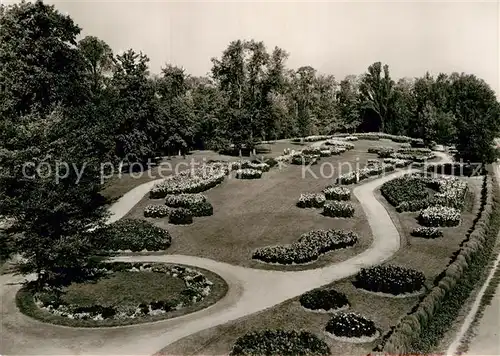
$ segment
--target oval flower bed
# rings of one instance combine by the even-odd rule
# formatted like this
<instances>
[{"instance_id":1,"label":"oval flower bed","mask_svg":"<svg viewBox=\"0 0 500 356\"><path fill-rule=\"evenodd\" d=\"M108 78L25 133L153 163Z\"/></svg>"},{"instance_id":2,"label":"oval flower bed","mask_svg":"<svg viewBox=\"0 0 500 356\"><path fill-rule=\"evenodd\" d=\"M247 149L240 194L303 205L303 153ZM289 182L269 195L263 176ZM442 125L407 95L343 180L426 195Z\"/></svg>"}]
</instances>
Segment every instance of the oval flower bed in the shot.
<instances>
[{"instance_id":1,"label":"oval flower bed","mask_svg":"<svg viewBox=\"0 0 500 356\"><path fill-rule=\"evenodd\" d=\"M324 195L327 200L343 200L345 201L350 200L351 196L351 192L349 188L341 186L327 186L323 191Z\"/></svg>"},{"instance_id":2,"label":"oval flower bed","mask_svg":"<svg viewBox=\"0 0 500 356\"><path fill-rule=\"evenodd\" d=\"M255 331L248 333L238 338L232 348L230 356L243 355L265 355L288 356L329 355L330 350L327 344L315 335L307 331L283 330L268 330Z\"/></svg>"},{"instance_id":3,"label":"oval flower bed","mask_svg":"<svg viewBox=\"0 0 500 356\"><path fill-rule=\"evenodd\" d=\"M209 216L213 215L213 206L208 202L206 197L202 194L179 194L177 195L167 195L165 198L165 205L169 207L176 208L184 208L190 210L193 216L199 217L204 216Z\"/></svg>"},{"instance_id":4,"label":"oval flower bed","mask_svg":"<svg viewBox=\"0 0 500 356\"><path fill-rule=\"evenodd\" d=\"M416 237L420 237L429 239L433 239L438 238L443 236L443 232L437 228L435 227L416 227L411 233L412 236Z\"/></svg>"},{"instance_id":5,"label":"oval flower bed","mask_svg":"<svg viewBox=\"0 0 500 356\"><path fill-rule=\"evenodd\" d=\"M325 195L320 193L304 193L302 194L301 194L297 203L297 207L304 208L321 208L325 204L326 198L325 200Z\"/></svg>"},{"instance_id":6,"label":"oval flower bed","mask_svg":"<svg viewBox=\"0 0 500 356\"><path fill-rule=\"evenodd\" d=\"M449 227L458 226L460 223L460 210L451 207L441 206L431 206L421 211L418 217L419 223L424 226L431 227Z\"/></svg>"},{"instance_id":7,"label":"oval flower bed","mask_svg":"<svg viewBox=\"0 0 500 356\"><path fill-rule=\"evenodd\" d=\"M334 315L328 322L325 327L327 335L337 340L342 341L358 343L371 342L378 338L379 334L374 322L356 313L339 313Z\"/></svg>"},{"instance_id":8,"label":"oval flower bed","mask_svg":"<svg viewBox=\"0 0 500 356\"><path fill-rule=\"evenodd\" d=\"M298 165L312 165L317 164L318 161L320 156L318 155L297 154L296 154L292 156L291 160L291 164Z\"/></svg>"},{"instance_id":9,"label":"oval flower bed","mask_svg":"<svg viewBox=\"0 0 500 356\"><path fill-rule=\"evenodd\" d=\"M56 288L46 287L41 291L37 291L30 286L22 287L17 296L19 308L27 315L53 323L81 327L93 327L135 324L168 318L195 311L212 304L226 293L227 285L220 277L211 272L185 266L160 263L118 263L103 263L100 268L94 271L94 277L87 282L73 283L68 286Z\"/></svg>"},{"instance_id":10,"label":"oval flower bed","mask_svg":"<svg viewBox=\"0 0 500 356\"><path fill-rule=\"evenodd\" d=\"M340 310L346 309L350 306L349 302L345 294L338 292L333 289L316 289L303 294L300 298L299 301L303 308L309 311L320 312L334 312Z\"/></svg>"},{"instance_id":11,"label":"oval flower bed","mask_svg":"<svg viewBox=\"0 0 500 356\"><path fill-rule=\"evenodd\" d=\"M188 225L193 223L193 215L191 211L187 209L183 208L174 208L176 209L172 209L169 215L169 220L168 220L170 224L181 225Z\"/></svg>"},{"instance_id":12,"label":"oval flower bed","mask_svg":"<svg viewBox=\"0 0 500 356\"><path fill-rule=\"evenodd\" d=\"M355 211L353 206L349 203L342 201L328 201L324 206L323 215L331 217L336 217L349 218L353 216Z\"/></svg>"},{"instance_id":13,"label":"oval flower bed","mask_svg":"<svg viewBox=\"0 0 500 356\"><path fill-rule=\"evenodd\" d=\"M314 230L309 232L302 234L299 240L289 245L273 246L256 249L253 253L252 258L266 263L287 264L302 264L312 262L318 259L320 255L336 249L347 248L355 245L358 240L358 235L352 231L334 230Z\"/></svg>"},{"instance_id":14,"label":"oval flower bed","mask_svg":"<svg viewBox=\"0 0 500 356\"><path fill-rule=\"evenodd\" d=\"M239 179L257 179L261 178L262 174L262 171L255 169L245 168L247 169L240 169L236 171L236 178Z\"/></svg>"},{"instance_id":15,"label":"oval flower bed","mask_svg":"<svg viewBox=\"0 0 500 356\"><path fill-rule=\"evenodd\" d=\"M146 206L144 210L144 217L155 218L160 218L168 216L170 212L170 210L167 206L150 204L151 205Z\"/></svg>"},{"instance_id":16,"label":"oval flower bed","mask_svg":"<svg viewBox=\"0 0 500 356\"><path fill-rule=\"evenodd\" d=\"M355 276L355 280L352 282L355 287L368 291L378 293L387 294L395 296L412 296L421 293L424 286L425 278L424 274L419 271L403 267L392 265L385 265L368 268L364 268Z\"/></svg>"}]
</instances>

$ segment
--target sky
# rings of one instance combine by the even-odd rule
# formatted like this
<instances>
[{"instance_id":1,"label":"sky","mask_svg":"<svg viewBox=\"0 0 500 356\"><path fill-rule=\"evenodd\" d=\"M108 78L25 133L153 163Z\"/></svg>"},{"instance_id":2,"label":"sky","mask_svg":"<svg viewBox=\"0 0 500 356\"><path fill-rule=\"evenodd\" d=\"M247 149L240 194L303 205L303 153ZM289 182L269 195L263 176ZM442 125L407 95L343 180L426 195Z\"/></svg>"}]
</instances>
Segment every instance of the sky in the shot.
<instances>
[{"instance_id":1,"label":"sky","mask_svg":"<svg viewBox=\"0 0 500 356\"><path fill-rule=\"evenodd\" d=\"M427 71L433 74L456 71L475 74L485 80L498 94L500 87L499 57L500 25L499 21L500 7L498 0L466 2L460 1L433 2L425 1L394 1L390 2L372 1L295 1L262 1L258 2L226 1L221 2L209 1L90 1L46 0L64 13L68 13L83 30L82 35L94 35L107 42L115 53L131 48L149 55L151 73L158 73L166 63L182 66L192 75L206 75L211 69L211 57L219 57L230 41L238 39L263 40L270 52L277 45L290 53L287 65L291 68L310 65L322 73L333 74L339 80L350 74L362 74L372 62L380 61L388 65L393 78L422 76Z\"/></svg>"}]
</instances>

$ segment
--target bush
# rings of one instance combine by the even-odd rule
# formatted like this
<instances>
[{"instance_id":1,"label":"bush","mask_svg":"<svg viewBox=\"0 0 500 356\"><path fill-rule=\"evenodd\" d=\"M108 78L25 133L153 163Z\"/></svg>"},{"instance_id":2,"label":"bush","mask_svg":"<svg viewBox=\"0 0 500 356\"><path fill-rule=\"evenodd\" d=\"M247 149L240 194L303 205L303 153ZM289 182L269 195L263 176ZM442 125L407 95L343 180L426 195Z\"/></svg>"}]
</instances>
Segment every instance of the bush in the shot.
<instances>
[{"instance_id":1,"label":"bush","mask_svg":"<svg viewBox=\"0 0 500 356\"><path fill-rule=\"evenodd\" d=\"M443 236L443 232L437 228L435 227L417 227L412 231L411 235L415 237L419 237L431 239L438 238Z\"/></svg>"},{"instance_id":2,"label":"bush","mask_svg":"<svg viewBox=\"0 0 500 356\"><path fill-rule=\"evenodd\" d=\"M261 178L262 174L262 171L254 169L248 169L250 168L246 169L240 169L236 171L236 178L239 179L257 179Z\"/></svg>"},{"instance_id":3,"label":"bush","mask_svg":"<svg viewBox=\"0 0 500 356\"><path fill-rule=\"evenodd\" d=\"M193 221L193 215L190 210L183 208L175 208L177 209L172 209L169 215L169 223L179 225L184 225L191 224Z\"/></svg>"},{"instance_id":4,"label":"bush","mask_svg":"<svg viewBox=\"0 0 500 356\"><path fill-rule=\"evenodd\" d=\"M268 263L291 264L299 264L311 262L317 260L319 256L332 250L350 247L356 244L358 240L358 236L354 232L338 230L315 230L302 234L298 240L290 245L279 246L275 246L260 248L254 251L252 258Z\"/></svg>"},{"instance_id":5,"label":"bush","mask_svg":"<svg viewBox=\"0 0 500 356\"><path fill-rule=\"evenodd\" d=\"M322 208L325 203L325 196L324 194L316 193L305 193L301 194L297 203L297 206L301 208Z\"/></svg>"},{"instance_id":6,"label":"bush","mask_svg":"<svg viewBox=\"0 0 500 356\"><path fill-rule=\"evenodd\" d=\"M299 299L300 303L304 308L312 310L317 310L332 311L346 307L350 306L347 298L345 294L338 292L333 289L315 289L304 294Z\"/></svg>"},{"instance_id":7,"label":"bush","mask_svg":"<svg viewBox=\"0 0 500 356\"><path fill-rule=\"evenodd\" d=\"M148 222L143 220L123 219L109 225L101 230L96 230L96 233L102 233L103 237L101 240L103 244L101 248L113 251L124 250L129 250L136 252L145 250L152 251L159 251L167 249L171 244L171 237L168 231L155 226Z\"/></svg>"},{"instance_id":8,"label":"bush","mask_svg":"<svg viewBox=\"0 0 500 356\"><path fill-rule=\"evenodd\" d=\"M177 195L167 195L165 198L165 204L170 207L175 208L184 208L190 210L193 216L209 216L213 215L213 209L212 205L208 202L206 196L199 194L181 194Z\"/></svg>"},{"instance_id":9,"label":"bush","mask_svg":"<svg viewBox=\"0 0 500 356\"><path fill-rule=\"evenodd\" d=\"M323 215L331 217L339 217L348 218L353 216L355 211L353 206L349 203L341 201L328 201L324 206Z\"/></svg>"},{"instance_id":10,"label":"bush","mask_svg":"<svg viewBox=\"0 0 500 356\"><path fill-rule=\"evenodd\" d=\"M423 273L416 270L393 265L385 265L383 266L377 266L369 268L364 268L357 274L353 283L355 287L374 292L378 292L396 295L411 293L419 291L423 288L425 280Z\"/></svg>"},{"instance_id":11,"label":"bush","mask_svg":"<svg viewBox=\"0 0 500 356\"><path fill-rule=\"evenodd\" d=\"M451 227L456 226L460 224L460 210L451 207L441 206L431 206L421 211L418 217L419 223L424 226L431 227Z\"/></svg>"},{"instance_id":12,"label":"bush","mask_svg":"<svg viewBox=\"0 0 500 356\"><path fill-rule=\"evenodd\" d=\"M327 323L325 328L326 332L338 337L353 338L371 337L376 336L377 330L374 322L356 313L337 313Z\"/></svg>"},{"instance_id":13,"label":"bush","mask_svg":"<svg viewBox=\"0 0 500 356\"><path fill-rule=\"evenodd\" d=\"M230 355L253 355L257 356L264 355L289 356L330 355L330 349L326 343L313 334L305 331L287 331L279 330L267 330L250 332L238 338L232 348Z\"/></svg>"},{"instance_id":14,"label":"bush","mask_svg":"<svg viewBox=\"0 0 500 356\"><path fill-rule=\"evenodd\" d=\"M168 216L170 209L167 207L163 205L155 205L151 204L151 205L146 206L144 210L144 217L156 218L160 218Z\"/></svg>"},{"instance_id":15,"label":"bush","mask_svg":"<svg viewBox=\"0 0 500 356\"><path fill-rule=\"evenodd\" d=\"M341 200L345 201L350 200L351 196L351 192L350 189L342 186L327 186L323 191L324 195L327 200Z\"/></svg>"}]
</instances>

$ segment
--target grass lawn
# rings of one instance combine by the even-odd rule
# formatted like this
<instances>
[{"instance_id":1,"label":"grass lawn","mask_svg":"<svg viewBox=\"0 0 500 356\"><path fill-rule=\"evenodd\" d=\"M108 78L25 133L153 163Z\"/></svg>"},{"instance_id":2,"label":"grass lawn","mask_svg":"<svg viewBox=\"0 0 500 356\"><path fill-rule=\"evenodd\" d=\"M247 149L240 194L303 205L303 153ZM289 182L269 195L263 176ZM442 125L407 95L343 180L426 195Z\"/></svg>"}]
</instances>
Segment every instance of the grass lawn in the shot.
<instances>
[{"instance_id":1,"label":"grass lawn","mask_svg":"<svg viewBox=\"0 0 500 356\"><path fill-rule=\"evenodd\" d=\"M329 319L328 315L308 312L302 309L296 297L272 308L226 324L184 338L162 350L161 354L181 354L185 355L206 354L227 354L238 337L248 332L268 328L278 328L303 329L314 333L326 342L334 355L369 354L378 343L380 339L370 343L354 344L335 341L324 335L323 330ZM384 203L402 236L402 247L388 263L415 268L423 272L427 278L427 286L431 285L433 280L447 265L452 253L456 251L471 225L479 206L481 181L473 178L468 178L470 190L462 217L462 223L457 227L443 229L444 236L435 240L410 237L410 231L417 226L415 213L397 213L391 205L378 193L378 199ZM345 293L351 304L350 310L359 313L375 322L376 326L381 329L382 335L402 317L408 313L418 301L420 297L400 298L388 298L365 293L352 285L353 277L329 285L339 291Z\"/></svg>"},{"instance_id":2,"label":"grass lawn","mask_svg":"<svg viewBox=\"0 0 500 356\"><path fill-rule=\"evenodd\" d=\"M339 219L321 216L322 209L301 209L295 205L301 193L310 192L320 192L324 187L333 182L338 175L340 163L350 162L353 166L358 162L362 167L368 159L377 155L367 153L367 148L373 145L373 141L361 141L356 143L356 148L341 155L321 159L319 164L311 167L312 175L308 172L302 177L302 166L290 165L281 170L277 168L263 174L262 179L252 180L240 180L233 178L226 179L224 183L204 193L214 208L214 216L195 218L193 224L182 226L169 224L167 218L159 219L147 219L156 225L169 231L172 236L172 245L168 250L168 254L179 254L205 257L233 264L257 268L298 270L308 268L314 268L348 259L366 249L371 243L371 233L363 211L353 196L352 202L355 208L355 218ZM250 259L254 249L271 245L291 243L299 238L301 234L315 229L342 229L355 231L360 237L359 243L353 248L331 252L322 256L313 264L301 266L278 266L264 264ZM148 204L163 204L163 199L152 200L147 195L126 217L144 220L143 211ZM323 171L326 177L321 176L321 166L322 162L330 162L335 170L332 173L328 166ZM349 166L345 164L340 167L343 174L349 170ZM389 142L383 145L396 144Z\"/></svg>"},{"instance_id":3,"label":"grass lawn","mask_svg":"<svg viewBox=\"0 0 500 356\"><path fill-rule=\"evenodd\" d=\"M176 299L186 287L183 280L161 273L144 271L138 272L126 272L117 272L93 282L73 284L65 288L63 298L66 302L84 307L95 305L108 306L113 306L117 309L135 306L141 303L148 303L152 301ZM31 291L26 285L16 294L16 302L22 313L45 322L75 327L103 327L129 325L155 321L176 317L194 312L210 306L225 296L228 289L226 282L216 274L204 269L185 266L197 270L213 283L210 294L201 301L177 310L173 310L167 313L158 315L149 315L135 318L119 319L106 319L101 321L87 320L75 320L53 314L36 306Z\"/></svg>"}]
</instances>

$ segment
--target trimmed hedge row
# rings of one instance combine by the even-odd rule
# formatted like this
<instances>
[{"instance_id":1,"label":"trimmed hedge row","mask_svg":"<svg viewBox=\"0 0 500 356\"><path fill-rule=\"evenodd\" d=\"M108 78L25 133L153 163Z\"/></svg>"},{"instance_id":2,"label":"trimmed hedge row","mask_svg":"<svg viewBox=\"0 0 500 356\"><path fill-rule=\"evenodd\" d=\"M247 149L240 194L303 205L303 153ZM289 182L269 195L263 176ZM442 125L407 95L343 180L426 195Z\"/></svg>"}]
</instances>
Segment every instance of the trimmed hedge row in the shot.
<instances>
[{"instance_id":1,"label":"trimmed hedge row","mask_svg":"<svg viewBox=\"0 0 500 356\"><path fill-rule=\"evenodd\" d=\"M416 307L385 335L382 342L373 350L394 354L424 352L430 352L455 319L464 303L475 286L484 268L487 264L500 227L500 194L496 177L494 177L494 184L489 176L485 176L480 210L472 228L461 245L460 249L452 255L452 260L445 270L434 282L434 286L431 290L419 303Z\"/></svg>"},{"instance_id":2,"label":"trimmed hedge row","mask_svg":"<svg viewBox=\"0 0 500 356\"><path fill-rule=\"evenodd\" d=\"M287 356L330 355L330 350L327 344L315 335L307 331L283 330L280 329L274 330L265 329L267 330L256 331L245 334L237 339L230 352L229 356L244 355L252 355L259 356L266 355Z\"/></svg>"}]
</instances>

